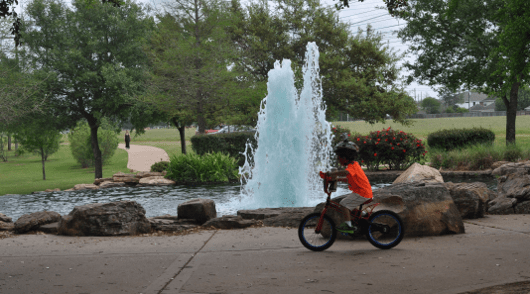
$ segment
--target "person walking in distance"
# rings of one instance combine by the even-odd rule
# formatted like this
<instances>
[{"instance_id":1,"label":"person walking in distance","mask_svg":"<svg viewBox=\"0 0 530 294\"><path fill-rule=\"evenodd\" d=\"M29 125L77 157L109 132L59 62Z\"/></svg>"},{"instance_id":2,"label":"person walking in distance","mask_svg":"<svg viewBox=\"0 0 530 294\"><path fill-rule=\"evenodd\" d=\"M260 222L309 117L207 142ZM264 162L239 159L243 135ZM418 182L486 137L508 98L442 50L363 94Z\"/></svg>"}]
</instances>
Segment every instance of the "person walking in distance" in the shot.
<instances>
[{"instance_id":1,"label":"person walking in distance","mask_svg":"<svg viewBox=\"0 0 530 294\"><path fill-rule=\"evenodd\" d=\"M125 135L125 139L126 149L130 149L130 135L128 130L126 130Z\"/></svg>"}]
</instances>

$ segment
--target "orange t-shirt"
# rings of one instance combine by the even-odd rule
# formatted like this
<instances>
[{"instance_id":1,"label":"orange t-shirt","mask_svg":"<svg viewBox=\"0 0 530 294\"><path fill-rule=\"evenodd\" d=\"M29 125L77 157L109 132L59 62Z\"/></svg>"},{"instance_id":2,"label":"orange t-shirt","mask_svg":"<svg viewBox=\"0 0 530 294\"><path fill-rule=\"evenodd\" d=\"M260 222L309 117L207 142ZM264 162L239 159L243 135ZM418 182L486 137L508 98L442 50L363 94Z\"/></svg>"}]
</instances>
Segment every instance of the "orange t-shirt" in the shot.
<instances>
[{"instance_id":1,"label":"orange t-shirt","mask_svg":"<svg viewBox=\"0 0 530 294\"><path fill-rule=\"evenodd\" d=\"M361 168L357 161L353 163L348 165L346 169L349 173L347 177L349 185L349 189L355 193L356 193L363 197L372 199L373 197L371 186L364 172Z\"/></svg>"}]
</instances>

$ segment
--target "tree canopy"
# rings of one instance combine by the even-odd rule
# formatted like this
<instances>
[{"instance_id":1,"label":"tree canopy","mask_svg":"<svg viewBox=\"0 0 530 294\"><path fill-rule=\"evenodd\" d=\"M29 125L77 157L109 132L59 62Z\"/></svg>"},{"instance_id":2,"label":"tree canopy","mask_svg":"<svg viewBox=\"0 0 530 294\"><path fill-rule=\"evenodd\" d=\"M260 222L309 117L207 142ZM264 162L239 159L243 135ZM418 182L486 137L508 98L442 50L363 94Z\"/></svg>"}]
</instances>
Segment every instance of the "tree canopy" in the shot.
<instances>
[{"instance_id":1,"label":"tree canopy","mask_svg":"<svg viewBox=\"0 0 530 294\"><path fill-rule=\"evenodd\" d=\"M521 84L527 83L529 78L530 38L526 37L530 34L528 1L519 0L510 1L498 0L453 0L449 3L444 0L410 0L400 15L407 21L407 25L399 31L398 36L411 44L409 52L418 57L414 64L406 62L405 66L413 72L407 82L414 80L431 85L440 85L452 91L473 90L502 98L507 108L506 144L515 143L515 123L518 98L518 90Z\"/></svg>"},{"instance_id":2,"label":"tree canopy","mask_svg":"<svg viewBox=\"0 0 530 294\"><path fill-rule=\"evenodd\" d=\"M234 62L238 70L249 74L250 78L257 83L267 81L268 71L272 69L276 60L290 59L297 79L297 88L301 89L301 79L306 46L309 41L316 41L320 54L319 64L322 81L322 96L327 105L327 115L330 119L340 112L371 122L382 121L390 114L396 121L405 122L408 115L416 112L416 106L412 98L405 93L401 84L397 62L403 57L394 53L383 44L381 35L368 27L364 37L361 30L355 35L351 34L347 24L340 22L334 9L322 7L318 1L288 0L276 0L274 5L277 9L271 9L268 5L261 2L253 2L244 8L234 4L232 10L239 15L239 23L231 29L231 34L233 39L243 53L243 57ZM262 98L266 89L264 86L257 86L256 91L263 91Z\"/></svg>"},{"instance_id":3,"label":"tree canopy","mask_svg":"<svg viewBox=\"0 0 530 294\"><path fill-rule=\"evenodd\" d=\"M22 23L21 36L27 48L26 57L32 60L36 72L47 74L51 77L46 83L47 87L48 102L70 127L82 118L88 122L91 130L92 146L95 162L95 178L102 178L102 162L97 133L103 117L115 122L124 121L130 119L140 133L147 124L156 120L155 111L148 105L137 101L134 97L143 92L147 58L142 47L145 39L154 27L154 21L144 13L145 8L131 1L125 1L118 7L110 3L103 3L93 0L76 0L72 2L73 8L58 0L34 0L27 5L27 13L34 23Z\"/></svg>"},{"instance_id":4,"label":"tree canopy","mask_svg":"<svg viewBox=\"0 0 530 294\"><path fill-rule=\"evenodd\" d=\"M427 97L421 101L421 107L429 114L435 114L440 113L440 109L441 103L436 99L431 97Z\"/></svg>"},{"instance_id":5,"label":"tree canopy","mask_svg":"<svg viewBox=\"0 0 530 294\"><path fill-rule=\"evenodd\" d=\"M230 41L226 34L225 27L230 26L231 20L224 2L211 1L206 3L194 1L182 0L167 6L166 13L157 16L158 20L157 27L149 39L147 50L150 61L151 75L148 92L144 97L148 101L158 106L178 129L180 134L182 153L186 154L186 148L184 134L184 127L197 121L200 133L204 133L207 126L221 123L220 118L229 104L230 100L238 94L238 75L230 69L230 65L237 55L236 49Z\"/></svg>"}]
</instances>

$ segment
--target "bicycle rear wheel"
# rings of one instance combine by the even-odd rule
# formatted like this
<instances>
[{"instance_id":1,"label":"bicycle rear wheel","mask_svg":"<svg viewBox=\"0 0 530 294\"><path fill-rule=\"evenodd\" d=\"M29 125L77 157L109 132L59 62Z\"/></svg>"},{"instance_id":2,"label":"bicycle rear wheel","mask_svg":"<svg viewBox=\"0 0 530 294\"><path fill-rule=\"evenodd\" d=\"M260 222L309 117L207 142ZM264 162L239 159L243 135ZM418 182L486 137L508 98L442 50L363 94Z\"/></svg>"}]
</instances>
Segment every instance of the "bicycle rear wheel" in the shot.
<instances>
[{"instance_id":1,"label":"bicycle rear wheel","mask_svg":"<svg viewBox=\"0 0 530 294\"><path fill-rule=\"evenodd\" d=\"M328 248L333 244L337 237L337 233L335 229L335 225L332 219L326 215L324 215L322 227L321 231L317 232L316 229L321 216L321 213L313 213L306 216L301 222L299 226L298 232L299 238L302 244L307 248L313 251L322 251Z\"/></svg>"},{"instance_id":2,"label":"bicycle rear wheel","mask_svg":"<svg viewBox=\"0 0 530 294\"><path fill-rule=\"evenodd\" d=\"M372 214L369 220L371 224L368 227L366 235L370 243L376 247L382 249L389 249L398 245L404 237L404 229L403 222L400 216L393 212L388 210L381 210Z\"/></svg>"}]
</instances>

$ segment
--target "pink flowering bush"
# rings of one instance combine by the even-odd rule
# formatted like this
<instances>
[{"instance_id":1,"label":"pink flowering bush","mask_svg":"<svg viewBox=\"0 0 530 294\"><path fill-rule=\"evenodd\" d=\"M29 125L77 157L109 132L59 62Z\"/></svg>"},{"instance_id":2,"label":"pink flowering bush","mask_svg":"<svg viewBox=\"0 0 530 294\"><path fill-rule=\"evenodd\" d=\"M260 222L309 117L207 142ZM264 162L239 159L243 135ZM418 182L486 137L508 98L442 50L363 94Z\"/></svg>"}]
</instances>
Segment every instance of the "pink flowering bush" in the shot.
<instances>
[{"instance_id":1,"label":"pink flowering bush","mask_svg":"<svg viewBox=\"0 0 530 294\"><path fill-rule=\"evenodd\" d=\"M427 152L423 143L412 134L408 134L402 131L394 130L390 128L381 131L371 132L366 136L356 134L349 138L360 147L360 152L358 160L361 165L366 165L369 171L374 171L378 170L380 165L387 164L390 170L402 170L407 168L412 164L419 161L424 158Z\"/></svg>"}]
</instances>

